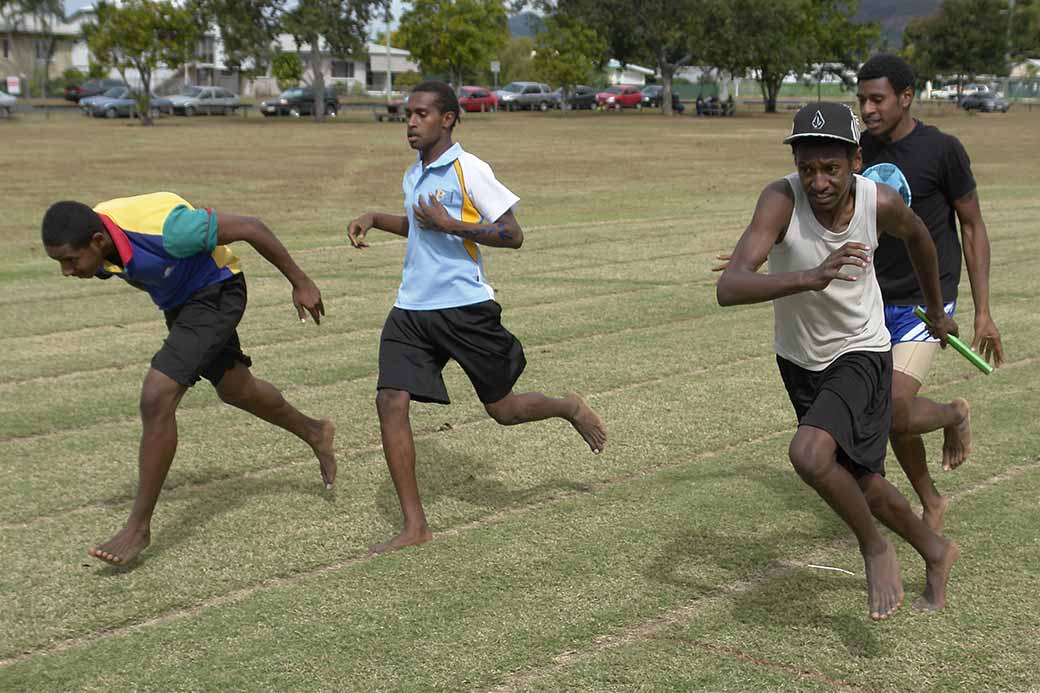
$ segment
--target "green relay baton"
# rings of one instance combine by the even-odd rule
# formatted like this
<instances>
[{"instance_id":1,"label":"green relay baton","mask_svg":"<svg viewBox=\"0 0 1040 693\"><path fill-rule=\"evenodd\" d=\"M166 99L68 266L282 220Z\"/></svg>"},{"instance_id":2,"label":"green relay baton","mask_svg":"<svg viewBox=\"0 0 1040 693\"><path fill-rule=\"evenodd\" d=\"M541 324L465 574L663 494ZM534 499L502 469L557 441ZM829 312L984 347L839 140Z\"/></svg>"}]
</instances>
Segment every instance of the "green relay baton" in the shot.
<instances>
[{"instance_id":1,"label":"green relay baton","mask_svg":"<svg viewBox=\"0 0 1040 693\"><path fill-rule=\"evenodd\" d=\"M987 375L991 374L994 369L984 358L975 352L967 345L956 336L951 334L946 336L949 344L982 372ZM928 320L924 311L920 306L916 306L913 310L914 314L923 322L927 325L931 324Z\"/></svg>"}]
</instances>

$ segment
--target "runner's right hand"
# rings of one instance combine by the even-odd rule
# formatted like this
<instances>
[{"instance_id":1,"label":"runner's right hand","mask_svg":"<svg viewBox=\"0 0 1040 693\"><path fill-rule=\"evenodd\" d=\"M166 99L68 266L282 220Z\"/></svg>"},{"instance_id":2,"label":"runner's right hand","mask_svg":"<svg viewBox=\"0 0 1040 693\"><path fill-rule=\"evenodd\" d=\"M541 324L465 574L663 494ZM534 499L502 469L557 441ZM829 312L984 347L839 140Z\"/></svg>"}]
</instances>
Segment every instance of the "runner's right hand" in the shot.
<instances>
[{"instance_id":1,"label":"runner's right hand","mask_svg":"<svg viewBox=\"0 0 1040 693\"><path fill-rule=\"evenodd\" d=\"M372 215L368 214L364 214L349 223L347 233L348 238L352 246L359 249L369 247L365 239L368 231L373 225Z\"/></svg>"}]
</instances>

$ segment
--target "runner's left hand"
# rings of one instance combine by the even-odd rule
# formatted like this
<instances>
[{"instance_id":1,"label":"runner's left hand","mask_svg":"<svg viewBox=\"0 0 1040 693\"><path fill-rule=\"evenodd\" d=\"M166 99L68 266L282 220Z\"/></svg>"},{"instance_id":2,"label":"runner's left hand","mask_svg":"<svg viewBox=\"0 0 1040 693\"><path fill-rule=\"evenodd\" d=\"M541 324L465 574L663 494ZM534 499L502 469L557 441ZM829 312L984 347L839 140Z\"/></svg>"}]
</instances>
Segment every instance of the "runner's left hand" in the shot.
<instances>
[{"instance_id":1,"label":"runner's left hand","mask_svg":"<svg viewBox=\"0 0 1040 693\"><path fill-rule=\"evenodd\" d=\"M1004 361L1004 355L1000 332L989 315L979 315L975 317L974 330L974 338L970 347L995 366L1001 366Z\"/></svg>"}]
</instances>

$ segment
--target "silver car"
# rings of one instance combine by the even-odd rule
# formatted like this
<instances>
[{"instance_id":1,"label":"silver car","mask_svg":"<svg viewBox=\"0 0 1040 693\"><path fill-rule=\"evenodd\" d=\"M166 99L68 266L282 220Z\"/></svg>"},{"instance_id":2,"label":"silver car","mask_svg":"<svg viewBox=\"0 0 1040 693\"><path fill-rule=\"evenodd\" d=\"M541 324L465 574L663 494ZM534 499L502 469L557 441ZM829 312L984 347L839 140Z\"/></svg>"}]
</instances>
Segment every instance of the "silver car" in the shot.
<instances>
[{"instance_id":1,"label":"silver car","mask_svg":"<svg viewBox=\"0 0 1040 693\"><path fill-rule=\"evenodd\" d=\"M555 106L552 90L545 84L533 82L511 82L501 89L495 92L499 102L499 109L506 110L538 109L544 111Z\"/></svg>"},{"instance_id":2,"label":"silver car","mask_svg":"<svg viewBox=\"0 0 1040 693\"><path fill-rule=\"evenodd\" d=\"M220 87L210 86L186 86L179 95L170 97L174 113L190 116L198 114L230 114L242 105L238 96Z\"/></svg>"},{"instance_id":3,"label":"silver car","mask_svg":"<svg viewBox=\"0 0 1040 693\"><path fill-rule=\"evenodd\" d=\"M17 102L17 98L4 92L0 92L0 117L6 117L10 115L14 108Z\"/></svg>"}]
</instances>

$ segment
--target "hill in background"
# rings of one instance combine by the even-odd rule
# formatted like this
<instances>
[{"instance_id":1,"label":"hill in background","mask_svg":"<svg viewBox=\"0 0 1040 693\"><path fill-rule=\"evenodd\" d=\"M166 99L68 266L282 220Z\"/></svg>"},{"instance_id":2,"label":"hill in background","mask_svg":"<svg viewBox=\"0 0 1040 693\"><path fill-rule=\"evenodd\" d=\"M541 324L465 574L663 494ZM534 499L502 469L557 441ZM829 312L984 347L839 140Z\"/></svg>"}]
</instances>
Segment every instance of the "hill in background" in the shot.
<instances>
[{"instance_id":1,"label":"hill in background","mask_svg":"<svg viewBox=\"0 0 1040 693\"><path fill-rule=\"evenodd\" d=\"M901 48L903 31L910 20L929 15L936 11L942 0L861 0L861 7L855 16L856 20L867 22L876 21L880 23L882 28L882 39L886 41L891 48Z\"/></svg>"},{"instance_id":2,"label":"hill in background","mask_svg":"<svg viewBox=\"0 0 1040 693\"><path fill-rule=\"evenodd\" d=\"M861 0L861 6L854 19L865 22L878 21L882 28L882 37L892 49L901 47L903 30L912 19L929 15L938 9L942 0ZM532 37L545 29L544 22L537 13L526 11L508 18L509 31L513 37Z\"/></svg>"}]
</instances>

